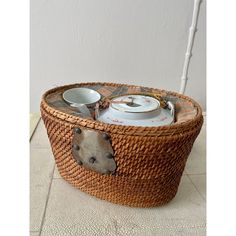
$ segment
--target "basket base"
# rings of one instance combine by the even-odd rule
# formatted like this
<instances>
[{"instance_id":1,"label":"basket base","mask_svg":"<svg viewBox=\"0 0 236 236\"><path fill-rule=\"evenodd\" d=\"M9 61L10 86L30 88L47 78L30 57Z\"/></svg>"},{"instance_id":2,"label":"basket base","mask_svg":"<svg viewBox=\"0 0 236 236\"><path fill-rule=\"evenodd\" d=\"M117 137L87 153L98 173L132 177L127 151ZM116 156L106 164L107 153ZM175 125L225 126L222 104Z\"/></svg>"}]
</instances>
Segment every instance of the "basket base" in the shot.
<instances>
[{"instance_id":1,"label":"basket base","mask_svg":"<svg viewBox=\"0 0 236 236\"><path fill-rule=\"evenodd\" d=\"M102 200L105 200L115 204L123 205L131 207L139 207L144 208L157 207L166 204L172 200L176 195L182 174L181 172L176 176L172 176L169 180L165 179L165 183L161 181L157 180L126 179L122 177L118 176L101 176L105 178L101 181L97 181L97 177L88 179L88 175L83 175L83 174L76 179L71 178L64 172L60 173L60 174L64 180L76 188L88 194L98 198Z\"/></svg>"}]
</instances>

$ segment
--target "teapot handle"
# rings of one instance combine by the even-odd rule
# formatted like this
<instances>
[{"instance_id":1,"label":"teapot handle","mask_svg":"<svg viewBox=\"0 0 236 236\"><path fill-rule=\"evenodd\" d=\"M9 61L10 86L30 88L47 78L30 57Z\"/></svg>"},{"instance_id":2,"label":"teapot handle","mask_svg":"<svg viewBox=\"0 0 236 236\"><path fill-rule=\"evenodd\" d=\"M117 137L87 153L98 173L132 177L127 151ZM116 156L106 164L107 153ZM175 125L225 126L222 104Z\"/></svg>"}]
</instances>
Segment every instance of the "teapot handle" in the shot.
<instances>
[{"instance_id":1,"label":"teapot handle","mask_svg":"<svg viewBox=\"0 0 236 236\"><path fill-rule=\"evenodd\" d=\"M171 114L174 118L175 114L175 108L174 104L170 101L167 101L167 106L170 111Z\"/></svg>"}]
</instances>

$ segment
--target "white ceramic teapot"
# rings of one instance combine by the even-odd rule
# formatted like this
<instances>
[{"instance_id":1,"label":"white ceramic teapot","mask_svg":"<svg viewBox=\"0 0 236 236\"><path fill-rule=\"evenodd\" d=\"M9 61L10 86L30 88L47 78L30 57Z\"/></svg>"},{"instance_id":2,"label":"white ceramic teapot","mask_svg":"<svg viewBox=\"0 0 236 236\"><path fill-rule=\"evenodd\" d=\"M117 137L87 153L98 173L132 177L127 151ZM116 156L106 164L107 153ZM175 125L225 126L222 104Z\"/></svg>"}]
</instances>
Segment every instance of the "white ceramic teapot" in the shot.
<instances>
[{"instance_id":1,"label":"white ceramic teapot","mask_svg":"<svg viewBox=\"0 0 236 236\"><path fill-rule=\"evenodd\" d=\"M113 98L109 107L101 112L97 118L97 120L107 123L119 125L138 126L159 126L168 125L174 122L174 105L168 100L166 108L161 108L160 101L152 97L144 95L125 95L119 97Z\"/></svg>"}]
</instances>

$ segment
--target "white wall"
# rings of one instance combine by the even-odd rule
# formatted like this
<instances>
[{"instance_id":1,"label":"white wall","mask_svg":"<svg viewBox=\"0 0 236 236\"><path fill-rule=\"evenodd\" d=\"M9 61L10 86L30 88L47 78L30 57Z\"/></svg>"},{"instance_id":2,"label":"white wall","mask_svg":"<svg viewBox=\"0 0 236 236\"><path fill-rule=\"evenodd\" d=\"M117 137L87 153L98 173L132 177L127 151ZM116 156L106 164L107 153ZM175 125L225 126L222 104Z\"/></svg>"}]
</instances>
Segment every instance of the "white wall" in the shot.
<instances>
[{"instance_id":1,"label":"white wall","mask_svg":"<svg viewBox=\"0 0 236 236\"><path fill-rule=\"evenodd\" d=\"M31 112L39 111L39 105L42 93L46 90L58 85L89 81L102 81L117 82L141 85L166 89L175 91L179 90L185 51L187 46L188 32L191 20L193 5L193 0L64 0L31 0ZM189 74L189 81L186 93L195 99L205 108L206 91L205 76L206 71L205 42L205 0L201 6L198 27Z\"/></svg>"}]
</instances>

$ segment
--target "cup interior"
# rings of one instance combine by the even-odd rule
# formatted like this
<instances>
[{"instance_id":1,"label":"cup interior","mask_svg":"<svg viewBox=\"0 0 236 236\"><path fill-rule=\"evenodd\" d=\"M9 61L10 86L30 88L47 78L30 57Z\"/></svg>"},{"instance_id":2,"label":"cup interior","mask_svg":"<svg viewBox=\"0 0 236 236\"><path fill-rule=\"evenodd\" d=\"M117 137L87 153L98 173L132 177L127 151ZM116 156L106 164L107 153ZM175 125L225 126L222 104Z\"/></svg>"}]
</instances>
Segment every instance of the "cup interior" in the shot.
<instances>
[{"instance_id":1,"label":"cup interior","mask_svg":"<svg viewBox=\"0 0 236 236\"><path fill-rule=\"evenodd\" d=\"M71 104L82 104L89 105L93 104L97 102L101 99L101 95L97 92L91 89L85 88L71 88L73 89L66 90L63 94L63 99L67 102Z\"/></svg>"}]
</instances>

